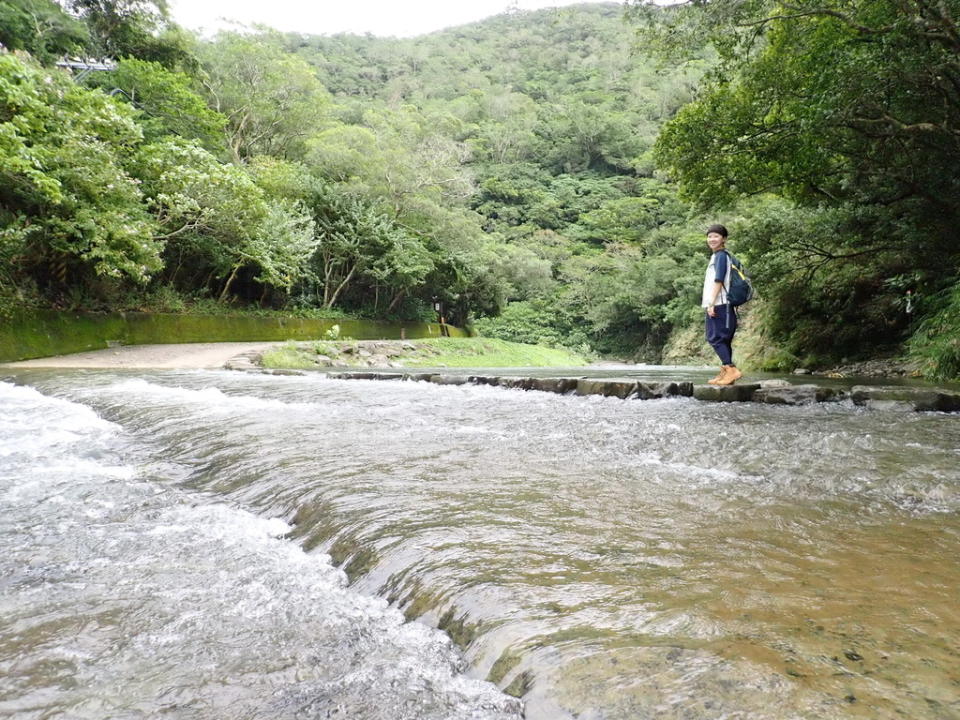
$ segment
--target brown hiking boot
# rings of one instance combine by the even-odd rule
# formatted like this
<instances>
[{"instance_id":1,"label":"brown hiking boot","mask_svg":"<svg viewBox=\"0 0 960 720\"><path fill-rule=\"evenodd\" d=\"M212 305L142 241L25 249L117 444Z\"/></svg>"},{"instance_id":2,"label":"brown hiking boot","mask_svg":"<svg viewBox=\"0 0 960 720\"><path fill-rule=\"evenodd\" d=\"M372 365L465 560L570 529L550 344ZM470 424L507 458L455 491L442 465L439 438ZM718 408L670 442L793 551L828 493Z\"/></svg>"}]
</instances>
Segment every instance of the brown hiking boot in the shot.
<instances>
[{"instance_id":1,"label":"brown hiking boot","mask_svg":"<svg viewBox=\"0 0 960 720\"><path fill-rule=\"evenodd\" d=\"M720 378L713 384L725 386L733 384L742 377L742 373L735 365L729 365L727 366L723 366L724 372Z\"/></svg>"},{"instance_id":2,"label":"brown hiking boot","mask_svg":"<svg viewBox=\"0 0 960 720\"><path fill-rule=\"evenodd\" d=\"M708 384L715 385L722 379L726 373L726 366L721 366L719 373L714 377L712 379L708 380Z\"/></svg>"}]
</instances>

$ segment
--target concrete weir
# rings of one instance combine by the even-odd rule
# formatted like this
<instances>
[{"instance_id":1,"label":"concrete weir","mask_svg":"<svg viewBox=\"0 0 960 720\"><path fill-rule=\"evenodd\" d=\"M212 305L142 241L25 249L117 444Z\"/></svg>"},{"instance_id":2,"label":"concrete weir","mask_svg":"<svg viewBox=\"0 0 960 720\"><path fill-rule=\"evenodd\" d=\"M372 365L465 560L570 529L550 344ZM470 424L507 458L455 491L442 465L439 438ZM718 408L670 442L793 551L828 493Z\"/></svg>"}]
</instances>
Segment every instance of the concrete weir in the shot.
<instances>
[{"instance_id":1,"label":"concrete weir","mask_svg":"<svg viewBox=\"0 0 960 720\"><path fill-rule=\"evenodd\" d=\"M420 381L441 385L460 385L471 384L584 396L593 395L641 400L677 397L688 397L707 402L750 402L780 405L801 405L849 400L858 406L874 409L921 411L960 412L960 392L931 388L891 386L855 386L848 390L811 384L792 384L779 379L728 386L715 386L684 381L646 381L633 378L535 377L483 375L463 375L425 372L421 373L377 372L331 372L328 377L335 379Z\"/></svg>"}]
</instances>

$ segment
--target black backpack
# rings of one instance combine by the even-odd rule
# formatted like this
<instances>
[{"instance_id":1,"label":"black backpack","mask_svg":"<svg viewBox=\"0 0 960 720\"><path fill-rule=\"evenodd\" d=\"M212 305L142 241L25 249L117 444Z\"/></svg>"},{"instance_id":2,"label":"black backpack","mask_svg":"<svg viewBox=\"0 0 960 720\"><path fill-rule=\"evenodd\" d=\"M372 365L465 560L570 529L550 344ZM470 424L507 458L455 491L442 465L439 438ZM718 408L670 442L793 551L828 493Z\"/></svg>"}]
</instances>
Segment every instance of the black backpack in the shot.
<instances>
[{"instance_id":1,"label":"black backpack","mask_svg":"<svg viewBox=\"0 0 960 720\"><path fill-rule=\"evenodd\" d=\"M751 281L745 272L742 263L726 250L724 250L728 258L731 267L729 287L725 288L727 304L737 308L754 298L754 289Z\"/></svg>"}]
</instances>

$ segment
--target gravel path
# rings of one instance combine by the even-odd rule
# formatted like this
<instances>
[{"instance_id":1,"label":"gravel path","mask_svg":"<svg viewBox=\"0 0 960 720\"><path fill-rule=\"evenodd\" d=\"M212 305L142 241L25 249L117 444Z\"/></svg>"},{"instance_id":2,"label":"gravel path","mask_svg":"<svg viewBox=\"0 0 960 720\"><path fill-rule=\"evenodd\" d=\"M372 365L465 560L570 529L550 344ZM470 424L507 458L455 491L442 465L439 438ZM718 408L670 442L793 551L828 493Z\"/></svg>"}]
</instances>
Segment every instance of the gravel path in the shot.
<instances>
[{"instance_id":1,"label":"gravel path","mask_svg":"<svg viewBox=\"0 0 960 720\"><path fill-rule=\"evenodd\" d=\"M72 368L197 369L222 368L229 359L241 354L254 351L262 351L279 343L273 342L223 342L212 343L162 344L127 346L0 364L0 367L21 368Z\"/></svg>"}]
</instances>

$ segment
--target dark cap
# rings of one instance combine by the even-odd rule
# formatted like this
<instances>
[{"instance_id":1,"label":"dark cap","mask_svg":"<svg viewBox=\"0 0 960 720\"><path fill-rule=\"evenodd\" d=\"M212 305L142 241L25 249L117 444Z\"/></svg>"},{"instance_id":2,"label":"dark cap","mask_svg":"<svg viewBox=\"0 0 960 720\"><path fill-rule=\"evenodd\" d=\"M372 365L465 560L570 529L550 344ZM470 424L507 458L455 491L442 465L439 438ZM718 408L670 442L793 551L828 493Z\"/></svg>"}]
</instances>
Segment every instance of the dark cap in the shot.
<instances>
[{"instance_id":1,"label":"dark cap","mask_svg":"<svg viewBox=\"0 0 960 720\"><path fill-rule=\"evenodd\" d=\"M728 237L728 230L722 225L718 224L714 224L707 227L706 234L708 235L711 233L717 233L724 237L724 238Z\"/></svg>"}]
</instances>

